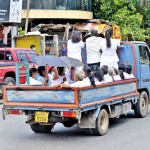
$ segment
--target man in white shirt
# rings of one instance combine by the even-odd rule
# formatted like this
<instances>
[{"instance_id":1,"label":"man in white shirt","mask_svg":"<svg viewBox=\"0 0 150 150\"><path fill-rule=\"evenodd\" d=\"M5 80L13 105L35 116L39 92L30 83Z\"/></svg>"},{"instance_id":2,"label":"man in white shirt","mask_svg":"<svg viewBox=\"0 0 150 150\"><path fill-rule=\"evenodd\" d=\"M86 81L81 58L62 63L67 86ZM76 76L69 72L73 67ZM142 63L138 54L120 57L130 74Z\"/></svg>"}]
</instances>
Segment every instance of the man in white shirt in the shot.
<instances>
[{"instance_id":1,"label":"man in white shirt","mask_svg":"<svg viewBox=\"0 0 150 150\"><path fill-rule=\"evenodd\" d=\"M100 64L101 55L100 48L102 47L100 47L102 39L101 37L97 37L97 30L93 29L90 31L91 37L87 38L86 41L86 46L87 60L88 67L89 65L90 67L94 65L97 65L99 68Z\"/></svg>"}]
</instances>

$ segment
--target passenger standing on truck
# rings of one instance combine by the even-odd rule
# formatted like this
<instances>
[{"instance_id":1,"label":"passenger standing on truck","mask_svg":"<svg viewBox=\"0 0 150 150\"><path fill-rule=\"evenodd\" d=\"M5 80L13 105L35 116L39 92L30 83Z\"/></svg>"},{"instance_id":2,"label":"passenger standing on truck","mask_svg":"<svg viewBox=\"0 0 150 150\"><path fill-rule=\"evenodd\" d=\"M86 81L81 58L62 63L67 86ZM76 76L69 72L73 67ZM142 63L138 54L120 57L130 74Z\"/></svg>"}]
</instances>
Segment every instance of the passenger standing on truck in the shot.
<instances>
[{"instance_id":1,"label":"passenger standing on truck","mask_svg":"<svg viewBox=\"0 0 150 150\"><path fill-rule=\"evenodd\" d=\"M112 33L110 29L108 30L106 30L105 35L105 39L103 39L103 40L100 44L100 45L102 52L101 60L101 64L100 66L106 65L110 68L113 67L117 69L118 71L118 64L119 60L118 57L116 50L117 52L117 47L120 46L120 40L110 38L112 37Z\"/></svg>"},{"instance_id":2,"label":"passenger standing on truck","mask_svg":"<svg viewBox=\"0 0 150 150\"><path fill-rule=\"evenodd\" d=\"M82 35L80 31L73 31L70 41L69 39L67 45L68 55L67 56L72 58L79 59L82 63L81 49L84 48L84 44L82 40Z\"/></svg>"},{"instance_id":3,"label":"passenger standing on truck","mask_svg":"<svg viewBox=\"0 0 150 150\"><path fill-rule=\"evenodd\" d=\"M92 66L95 65L97 66L100 67L101 55L101 50L100 52L101 46L102 39L103 38L99 37L98 36L97 30L93 29L90 31L90 36L92 37L87 38L86 41L86 47L87 59L87 63L90 68Z\"/></svg>"}]
</instances>

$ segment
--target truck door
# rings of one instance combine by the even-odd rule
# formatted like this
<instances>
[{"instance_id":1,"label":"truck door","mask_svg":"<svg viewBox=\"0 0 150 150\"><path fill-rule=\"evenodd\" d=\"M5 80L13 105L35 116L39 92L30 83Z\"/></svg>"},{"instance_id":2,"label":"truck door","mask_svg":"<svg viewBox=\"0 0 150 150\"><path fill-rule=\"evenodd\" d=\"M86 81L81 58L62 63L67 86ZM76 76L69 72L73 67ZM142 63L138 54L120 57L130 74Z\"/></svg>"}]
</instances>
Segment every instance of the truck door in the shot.
<instances>
[{"instance_id":1,"label":"truck door","mask_svg":"<svg viewBox=\"0 0 150 150\"><path fill-rule=\"evenodd\" d=\"M138 48L139 46L140 61L141 75L141 87L147 87L150 91L150 54L149 49L147 45L139 45Z\"/></svg>"}]
</instances>

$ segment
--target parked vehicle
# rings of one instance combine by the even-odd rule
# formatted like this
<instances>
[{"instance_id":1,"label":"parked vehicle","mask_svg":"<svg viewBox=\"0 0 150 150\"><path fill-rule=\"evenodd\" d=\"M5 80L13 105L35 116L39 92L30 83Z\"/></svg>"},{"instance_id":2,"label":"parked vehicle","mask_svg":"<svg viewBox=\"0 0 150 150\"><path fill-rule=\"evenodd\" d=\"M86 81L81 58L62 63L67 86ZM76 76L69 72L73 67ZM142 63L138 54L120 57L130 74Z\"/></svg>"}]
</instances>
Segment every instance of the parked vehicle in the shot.
<instances>
[{"instance_id":1,"label":"parked vehicle","mask_svg":"<svg viewBox=\"0 0 150 150\"><path fill-rule=\"evenodd\" d=\"M28 116L26 123L28 123L33 131L37 133L41 133L42 132L46 133L50 132L57 122L61 122L65 127L70 127L77 123L80 128L89 128L92 134L97 135L103 135L107 133L109 125L109 118L113 118L118 117L123 114L127 114L129 111L134 110L135 116L141 118L146 117L148 110L148 104L150 92L150 52L148 47L146 43L142 42L124 42L119 48L118 52L120 63L128 64L132 65L135 79L124 80L107 83L99 85L95 88L91 87L74 88L62 89L63 88L57 89L52 87L18 86L4 86L4 98L3 115L8 114L24 114Z\"/></svg>"},{"instance_id":2,"label":"parked vehicle","mask_svg":"<svg viewBox=\"0 0 150 150\"><path fill-rule=\"evenodd\" d=\"M4 83L6 85L12 85L16 83L16 69L15 64L17 63L21 63L30 62L30 60L34 57L39 55L34 50L22 48L0 48L0 83ZM25 75L24 73L21 74L20 83L25 83L26 80ZM20 70L24 70L23 66ZM31 62L30 65L33 65Z\"/></svg>"}]
</instances>

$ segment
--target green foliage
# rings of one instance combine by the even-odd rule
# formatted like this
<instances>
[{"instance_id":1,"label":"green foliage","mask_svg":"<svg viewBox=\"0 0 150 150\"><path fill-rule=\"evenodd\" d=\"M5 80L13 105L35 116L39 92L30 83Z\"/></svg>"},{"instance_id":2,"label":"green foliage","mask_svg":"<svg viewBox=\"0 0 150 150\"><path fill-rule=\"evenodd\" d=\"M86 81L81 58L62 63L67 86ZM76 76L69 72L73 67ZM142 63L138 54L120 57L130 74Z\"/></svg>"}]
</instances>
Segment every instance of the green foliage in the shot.
<instances>
[{"instance_id":1,"label":"green foliage","mask_svg":"<svg viewBox=\"0 0 150 150\"><path fill-rule=\"evenodd\" d=\"M141 40L145 41L145 40L150 38L150 7L147 6L145 2L142 1L142 5L141 7L141 2L137 0L94 0L93 3L94 17L98 19L103 19L108 20L114 23L115 22L116 24L120 26L121 32L123 39L124 40L128 38L128 40Z\"/></svg>"}]
</instances>

